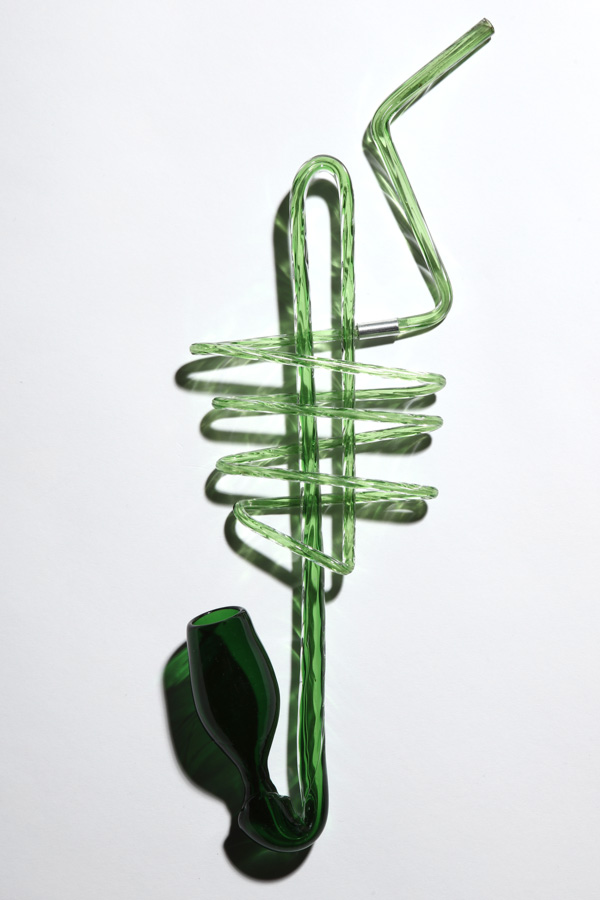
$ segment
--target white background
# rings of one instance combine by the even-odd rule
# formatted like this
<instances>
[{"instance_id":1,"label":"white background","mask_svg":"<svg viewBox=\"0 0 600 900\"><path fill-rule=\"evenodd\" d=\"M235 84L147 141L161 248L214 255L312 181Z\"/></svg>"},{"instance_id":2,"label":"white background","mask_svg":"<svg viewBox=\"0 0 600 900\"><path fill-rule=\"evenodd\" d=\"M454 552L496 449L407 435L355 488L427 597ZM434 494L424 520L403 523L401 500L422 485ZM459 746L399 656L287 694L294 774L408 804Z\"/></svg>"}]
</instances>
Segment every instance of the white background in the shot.
<instances>
[{"instance_id":1,"label":"white background","mask_svg":"<svg viewBox=\"0 0 600 900\"><path fill-rule=\"evenodd\" d=\"M598 566L598 88L596 6L585 2L332 2L62 2L4 3L2 14L2 431L3 581L2 720L3 829L2 900L170 900L174 897L375 897L414 900L591 900L600 894L600 718ZM226 508L208 502L203 483L226 447L200 438L197 428L211 395L182 391L172 379L191 342L272 334L278 330L272 252L273 217L300 163L319 152L336 155L349 167L356 193L358 321L405 315L427 309L428 297L361 151L362 133L375 108L391 90L485 15L498 29L493 41L396 124L393 135L453 283L456 302L446 323L432 334L371 353L371 360L443 373L449 382L435 406L446 425L419 457L359 457L361 472L435 484L441 491L424 520L409 527L359 521L356 570L328 611L327 725L331 804L328 827L301 867L283 881L246 879L222 850L231 823L225 806L184 779L171 750L161 686L162 666L184 638L187 620L210 607L230 603L246 605L286 687L290 591L231 552L222 535ZM327 221L317 200L310 202L316 287L328 263L317 249ZM275 779L284 790L283 737L273 750ZM277 383L281 370L263 367L263 377Z\"/></svg>"}]
</instances>

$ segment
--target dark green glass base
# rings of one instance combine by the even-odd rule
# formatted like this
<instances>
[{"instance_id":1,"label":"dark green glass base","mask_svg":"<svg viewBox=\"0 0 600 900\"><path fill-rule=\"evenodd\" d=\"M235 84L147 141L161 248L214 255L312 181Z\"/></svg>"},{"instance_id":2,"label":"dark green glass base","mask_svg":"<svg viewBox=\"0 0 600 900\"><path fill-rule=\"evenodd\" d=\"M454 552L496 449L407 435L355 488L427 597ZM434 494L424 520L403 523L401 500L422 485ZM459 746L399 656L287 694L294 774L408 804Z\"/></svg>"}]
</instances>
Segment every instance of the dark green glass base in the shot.
<instances>
[{"instance_id":1,"label":"dark green glass base","mask_svg":"<svg viewBox=\"0 0 600 900\"><path fill-rule=\"evenodd\" d=\"M198 714L207 732L238 768L243 781L245 792L244 802L238 818L239 827L249 836L266 848L279 851L295 851L304 849L314 842L324 828L327 812L327 792L325 784L318 797L310 793L305 797L301 815L295 811L289 797L278 794L268 774L268 757L279 715L279 690L272 666L246 611L238 607L227 607L206 613L191 621L188 627L188 650L192 691Z\"/></svg>"}]
</instances>

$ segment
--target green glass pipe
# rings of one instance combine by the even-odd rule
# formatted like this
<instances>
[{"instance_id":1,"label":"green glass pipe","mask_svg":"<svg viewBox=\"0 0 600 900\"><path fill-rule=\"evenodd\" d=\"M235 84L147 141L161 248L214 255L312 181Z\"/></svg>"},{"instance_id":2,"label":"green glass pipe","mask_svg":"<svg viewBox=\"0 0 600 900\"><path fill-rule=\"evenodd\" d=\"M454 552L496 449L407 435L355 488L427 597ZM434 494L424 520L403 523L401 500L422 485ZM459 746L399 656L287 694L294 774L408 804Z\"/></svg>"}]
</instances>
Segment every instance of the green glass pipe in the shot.
<instances>
[{"instance_id":1,"label":"green glass pipe","mask_svg":"<svg viewBox=\"0 0 600 900\"><path fill-rule=\"evenodd\" d=\"M434 301L428 313L360 326L355 323L354 256L354 201L351 180L345 167L333 157L317 156L303 165L295 177L290 196L290 237L296 325L294 333L234 342L192 344L191 353L280 363L297 369L297 394L214 398L214 408L261 414L285 414L299 417L298 442L224 457L216 463L219 472L300 483L300 501L288 497L245 499L234 504L234 515L243 524L302 557L302 620L297 738L299 803L278 793L268 774L268 756L279 715L279 692L273 669L247 613L239 607L218 608L194 619L187 628L190 675L196 709L207 731L237 766L245 785L245 799L238 821L242 830L261 845L277 851L297 851L311 845L325 826L327 807L323 703L324 699L324 603L323 566L343 575L353 570L356 505L383 500L402 506L408 500L426 500L438 495L434 487L357 477L355 462L356 445L432 432L443 424L439 417L398 411L397 406L440 390L446 384L442 376L356 362L355 348L362 338L382 336L396 339L424 332L442 323L451 306L452 294L449 280L390 135L391 123L489 40L494 29L485 18L393 92L377 110L365 133L362 146ZM306 237L305 202L311 180L323 174L333 177L338 193L341 249L340 288L342 303L339 327L312 332ZM322 541L322 505L343 506L342 558L325 553ZM255 518L294 510L301 510L302 539L296 539ZM314 370L318 368L341 373L340 391L315 391ZM342 437L318 440L317 419L322 417L342 420ZM321 473L318 461L343 447L343 474ZM397 381L394 387L355 389L357 373ZM341 358L315 355L315 347L341 346ZM385 427L355 434L355 421L381 422Z\"/></svg>"}]
</instances>

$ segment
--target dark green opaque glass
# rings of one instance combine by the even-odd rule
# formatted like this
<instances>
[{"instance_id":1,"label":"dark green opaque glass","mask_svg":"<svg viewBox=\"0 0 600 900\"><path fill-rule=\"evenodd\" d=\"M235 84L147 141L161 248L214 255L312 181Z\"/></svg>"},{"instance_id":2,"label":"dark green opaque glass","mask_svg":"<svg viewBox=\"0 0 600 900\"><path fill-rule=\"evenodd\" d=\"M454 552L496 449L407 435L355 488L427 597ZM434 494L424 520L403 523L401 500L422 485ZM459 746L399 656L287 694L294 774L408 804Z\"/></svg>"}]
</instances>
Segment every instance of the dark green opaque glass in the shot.
<instances>
[{"instance_id":1,"label":"dark green opaque glass","mask_svg":"<svg viewBox=\"0 0 600 900\"><path fill-rule=\"evenodd\" d=\"M192 621L188 629L190 673L196 707L207 731L239 768L247 793L238 823L246 833L268 849L293 851L309 846L323 829L327 812L324 725L324 615L323 566L343 576L353 571L356 508L382 500L399 506L436 497L435 487L357 477L355 469L355 445L419 436L435 430L443 423L439 417L410 411L410 404L437 392L446 384L443 376L355 361L355 346L361 334L354 317L354 199L349 173L337 159L320 155L306 162L296 175L290 196L290 241L296 321L295 333L219 343L193 343L191 353L279 363L297 368L297 394L215 397L213 407L248 414L298 416L298 442L230 455L217 461L217 472L300 483L302 492L300 501L286 497L241 499L233 507L238 522L303 557L302 610L297 736L299 808L294 810L289 797L279 795L268 774L267 760L279 714L279 694L272 667L245 611L236 607L213 611ZM494 28L484 19L405 82L379 106L362 140L365 152L435 304L428 313L392 320L392 338L411 336L440 325L453 302L450 283L390 134L391 123L487 42ZM312 332L306 237L305 202L311 179L324 174L333 178L338 193L341 257L338 289L343 302L339 326L322 332ZM326 553L322 547L321 522L323 503L343 507L342 559ZM286 512L301 510L302 533L300 541L255 518L259 515ZM314 370L318 368L341 374L341 391L315 391ZM320 472L319 459L343 447L343 475ZM342 436L318 440L317 418L341 419ZM357 374L397 381L393 387L354 388ZM343 348L341 358L315 355L315 346L339 345ZM388 427L355 433L355 421L387 423Z\"/></svg>"},{"instance_id":2,"label":"dark green opaque glass","mask_svg":"<svg viewBox=\"0 0 600 900\"><path fill-rule=\"evenodd\" d=\"M269 776L267 759L279 717L279 691L273 668L246 611L238 607L229 607L210 612L196 618L188 625L188 650L191 685L197 712L207 732L236 765L244 782L245 794L243 806L238 818L239 825L250 837L269 849L295 851L310 845L318 836L325 823L327 804L326 788L306 797L302 817L295 814L289 797L278 794Z\"/></svg>"}]
</instances>

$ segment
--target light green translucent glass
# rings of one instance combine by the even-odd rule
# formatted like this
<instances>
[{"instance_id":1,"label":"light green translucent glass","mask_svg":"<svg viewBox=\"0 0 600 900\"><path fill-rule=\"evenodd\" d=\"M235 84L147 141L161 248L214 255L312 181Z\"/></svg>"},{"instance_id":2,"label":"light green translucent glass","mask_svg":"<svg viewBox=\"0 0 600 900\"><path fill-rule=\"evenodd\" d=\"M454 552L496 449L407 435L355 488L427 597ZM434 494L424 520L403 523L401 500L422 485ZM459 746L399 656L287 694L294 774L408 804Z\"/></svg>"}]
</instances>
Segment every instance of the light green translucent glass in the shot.
<instances>
[{"instance_id":1,"label":"light green translucent glass","mask_svg":"<svg viewBox=\"0 0 600 900\"><path fill-rule=\"evenodd\" d=\"M193 343L191 353L275 362L297 368L297 394L214 398L215 409L298 416L299 441L277 447L230 455L217 462L218 472L300 483L302 534L298 540L259 520L257 516L287 512L298 506L290 497L243 499L234 504L235 518L254 531L303 557L302 622L298 724L298 778L301 796L300 808L294 809L289 798L278 794L268 775L267 758L278 716L279 694L273 670L246 613L235 606L211 612L191 621L188 632L191 679L196 705L205 727L240 769L247 793L238 823L248 834L266 847L278 850L297 850L312 844L324 826L327 810L323 714L324 684L324 607L323 566L343 575L353 570L356 505L383 500L401 505L408 500L435 498L437 491L432 487L357 477L355 470L355 445L423 434L441 427L441 418L388 408L441 390L445 382L442 376L356 362L354 353L361 334L355 322L354 255L354 202L351 181L346 168L333 157L319 156L308 161L297 173L290 196L290 231L296 322L295 334L222 343ZM391 138L390 127L393 121L491 38L493 29L488 21L482 21L392 93L377 110L364 135L364 150L433 298L434 308L427 313L398 319L393 338L404 337L431 329L445 319L452 299L450 283ZM341 247L340 285L342 305L340 327L312 333L304 203L311 180L324 174L333 179L338 191ZM322 546L321 522L323 505L342 504L343 534L341 559L328 554ZM316 367L340 373L341 387L339 391L316 392L313 378ZM319 471L319 457L343 448L343 472L337 476ZM340 419L343 424L342 436L318 441L317 419ZM354 389L357 373L394 381L394 386ZM341 345L341 358L314 355L316 346ZM386 427L355 434L355 421L381 422Z\"/></svg>"}]
</instances>

